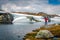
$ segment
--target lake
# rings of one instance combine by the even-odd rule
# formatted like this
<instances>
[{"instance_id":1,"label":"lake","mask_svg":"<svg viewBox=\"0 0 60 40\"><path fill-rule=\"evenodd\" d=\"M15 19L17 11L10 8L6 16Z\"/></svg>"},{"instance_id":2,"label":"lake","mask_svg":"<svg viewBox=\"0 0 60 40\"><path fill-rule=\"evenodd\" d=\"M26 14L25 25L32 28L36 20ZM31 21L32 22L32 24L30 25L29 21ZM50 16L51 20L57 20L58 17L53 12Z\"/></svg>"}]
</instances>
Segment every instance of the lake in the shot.
<instances>
[{"instance_id":1,"label":"lake","mask_svg":"<svg viewBox=\"0 0 60 40\"><path fill-rule=\"evenodd\" d=\"M26 20L26 19L16 20L13 24L0 24L0 40L24 40L22 39L26 33L27 34L28 32L31 32L33 29L40 28L40 26L44 25L44 22L31 22ZM52 22L48 24L53 24L54 22ZM16 17L15 17L16 18ZM23 20L23 21L22 21Z\"/></svg>"}]
</instances>

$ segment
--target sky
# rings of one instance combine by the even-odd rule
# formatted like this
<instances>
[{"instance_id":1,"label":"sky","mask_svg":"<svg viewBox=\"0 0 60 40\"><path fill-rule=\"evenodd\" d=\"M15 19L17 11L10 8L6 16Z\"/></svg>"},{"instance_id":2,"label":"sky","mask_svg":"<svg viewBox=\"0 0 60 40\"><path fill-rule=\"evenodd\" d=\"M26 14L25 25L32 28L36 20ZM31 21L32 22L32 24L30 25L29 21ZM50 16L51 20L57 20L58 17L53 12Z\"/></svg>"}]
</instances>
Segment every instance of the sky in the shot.
<instances>
[{"instance_id":1,"label":"sky","mask_svg":"<svg viewBox=\"0 0 60 40\"><path fill-rule=\"evenodd\" d=\"M60 0L0 0L0 9L2 9L6 11L13 12L42 12L50 14L59 14L60 12Z\"/></svg>"},{"instance_id":2,"label":"sky","mask_svg":"<svg viewBox=\"0 0 60 40\"><path fill-rule=\"evenodd\" d=\"M55 5L59 5L60 4L60 0L49 0L49 3Z\"/></svg>"}]
</instances>

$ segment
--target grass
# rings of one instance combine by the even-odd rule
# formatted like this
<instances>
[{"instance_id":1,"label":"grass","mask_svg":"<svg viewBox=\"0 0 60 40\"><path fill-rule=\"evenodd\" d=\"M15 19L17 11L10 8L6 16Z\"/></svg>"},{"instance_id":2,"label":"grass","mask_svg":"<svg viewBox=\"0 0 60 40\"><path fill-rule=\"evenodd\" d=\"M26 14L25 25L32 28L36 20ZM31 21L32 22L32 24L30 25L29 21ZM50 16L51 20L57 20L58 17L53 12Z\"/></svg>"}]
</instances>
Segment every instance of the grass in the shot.
<instances>
[{"instance_id":1,"label":"grass","mask_svg":"<svg viewBox=\"0 0 60 40\"><path fill-rule=\"evenodd\" d=\"M28 33L25 35L25 39L27 39L27 38L31 40L45 40L43 39L39 38L41 39L36 39L35 37L38 31L39 32L41 30L48 30L55 36L56 36L60 37L60 24L58 25L53 24L51 25L47 25L51 27L45 28L45 26L43 26L35 30L32 30L32 32ZM60 40L60 38L57 39ZM52 39L47 39L50 40Z\"/></svg>"}]
</instances>

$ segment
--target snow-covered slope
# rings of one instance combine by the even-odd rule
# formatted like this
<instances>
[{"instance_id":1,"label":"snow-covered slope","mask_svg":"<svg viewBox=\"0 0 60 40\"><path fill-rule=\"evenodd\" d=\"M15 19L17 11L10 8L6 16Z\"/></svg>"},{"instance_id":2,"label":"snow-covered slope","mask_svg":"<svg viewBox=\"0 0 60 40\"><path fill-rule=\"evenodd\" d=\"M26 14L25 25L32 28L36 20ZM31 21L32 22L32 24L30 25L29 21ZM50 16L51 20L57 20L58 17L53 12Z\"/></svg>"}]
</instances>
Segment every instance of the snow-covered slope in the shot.
<instances>
[{"instance_id":1,"label":"snow-covered slope","mask_svg":"<svg viewBox=\"0 0 60 40\"><path fill-rule=\"evenodd\" d=\"M40 16L36 16L32 15L23 14L11 13L15 16L15 20L13 21L17 21L20 20L22 22L26 22L30 20L26 17L28 16L31 17L29 16L34 17L34 19L39 20L43 22L44 22L44 17ZM60 17L55 17L53 18L49 18L53 21L56 22L60 22Z\"/></svg>"},{"instance_id":2,"label":"snow-covered slope","mask_svg":"<svg viewBox=\"0 0 60 40\"><path fill-rule=\"evenodd\" d=\"M41 16L37 16L31 15L23 14L11 13L15 16L15 20L14 21L22 20L26 20L24 21L28 20L27 16L32 17L37 20L44 21L43 17Z\"/></svg>"},{"instance_id":3,"label":"snow-covered slope","mask_svg":"<svg viewBox=\"0 0 60 40\"><path fill-rule=\"evenodd\" d=\"M54 21L60 22L60 17L55 17L53 18L50 19Z\"/></svg>"}]
</instances>

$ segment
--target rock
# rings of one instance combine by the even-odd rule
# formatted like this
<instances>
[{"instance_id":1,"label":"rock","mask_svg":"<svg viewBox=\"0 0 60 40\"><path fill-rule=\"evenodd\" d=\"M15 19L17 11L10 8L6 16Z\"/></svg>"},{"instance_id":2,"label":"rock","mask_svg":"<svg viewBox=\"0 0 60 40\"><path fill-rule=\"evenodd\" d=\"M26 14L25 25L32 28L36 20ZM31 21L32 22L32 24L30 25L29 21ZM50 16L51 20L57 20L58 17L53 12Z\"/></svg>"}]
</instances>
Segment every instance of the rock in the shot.
<instances>
[{"instance_id":1,"label":"rock","mask_svg":"<svg viewBox=\"0 0 60 40\"><path fill-rule=\"evenodd\" d=\"M31 40L27 38L26 40Z\"/></svg>"},{"instance_id":2,"label":"rock","mask_svg":"<svg viewBox=\"0 0 60 40\"><path fill-rule=\"evenodd\" d=\"M58 26L60 24L55 24L55 26Z\"/></svg>"},{"instance_id":3,"label":"rock","mask_svg":"<svg viewBox=\"0 0 60 40\"><path fill-rule=\"evenodd\" d=\"M52 33L50 31L46 30L40 30L35 37L38 38L48 38L53 37Z\"/></svg>"}]
</instances>

